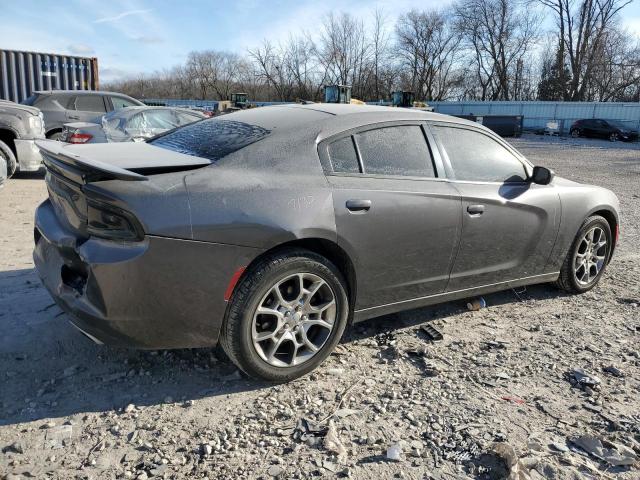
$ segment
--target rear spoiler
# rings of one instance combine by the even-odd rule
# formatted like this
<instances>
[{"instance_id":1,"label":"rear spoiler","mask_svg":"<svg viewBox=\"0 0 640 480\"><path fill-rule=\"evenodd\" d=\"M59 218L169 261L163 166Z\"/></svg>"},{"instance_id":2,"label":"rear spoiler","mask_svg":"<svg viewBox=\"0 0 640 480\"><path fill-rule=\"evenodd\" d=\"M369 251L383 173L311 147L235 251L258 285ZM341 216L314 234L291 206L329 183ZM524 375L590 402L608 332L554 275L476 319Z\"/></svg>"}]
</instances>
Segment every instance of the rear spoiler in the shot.
<instances>
[{"instance_id":1,"label":"rear spoiler","mask_svg":"<svg viewBox=\"0 0 640 480\"><path fill-rule=\"evenodd\" d=\"M69 151L64 151L65 144L59 141L47 140L40 140L35 142L43 155L43 160L46 167L56 173L61 174L60 169L66 171L63 175L71 178L78 183L88 183L92 181L111 180L116 179L130 181L145 181L149 179L145 176L120 167L96 160L88 159ZM72 167L70 172L68 167Z\"/></svg>"}]
</instances>

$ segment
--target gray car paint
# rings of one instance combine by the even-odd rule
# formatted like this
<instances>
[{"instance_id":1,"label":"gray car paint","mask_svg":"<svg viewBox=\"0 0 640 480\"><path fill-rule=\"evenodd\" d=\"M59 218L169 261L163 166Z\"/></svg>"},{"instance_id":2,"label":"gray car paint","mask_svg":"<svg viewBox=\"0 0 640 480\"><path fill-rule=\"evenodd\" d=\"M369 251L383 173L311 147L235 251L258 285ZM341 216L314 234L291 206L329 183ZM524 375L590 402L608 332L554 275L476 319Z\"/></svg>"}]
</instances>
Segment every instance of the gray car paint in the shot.
<instances>
[{"instance_id":1,"label":"gray car paint","mask_svg":"<svg viewBox=\"0 0 640 480\"><path fill-rule=\"evenodd\" d=\"M91 170L92 165L103 175L129 173L125 178L71 185L66 181L59 185L51 171L47 175L51 199L44 202L36 214L37 244L34 256L37 269L50 292L80 328L99 340L147 348L215 345L227 305L224 298L232 277L267 252L291 242L322 239L344 253L355 270L353 319L357 321L388 313L511 287L555 280L561 264L582 221L593 212L604 212L612 223L618 224L618 203L614 194L605 189L577 184L556 177L550 185L504 185L455 181L447 176L444 148L428 135L440 178L428 179L336 174L330 171L322 157L323 143L352 129L398 122L439 122L450 122L482 131L500 141L493 133L475 123L436 114L381 107L315 104L304 106L277 106L237 112L223 118L251 123L272 130L268 136L208 166L193 170L144 176L139 170L191 161L209 162L144 144L77 145L55 148L50 141L40 143L46 159L78 156L78 168ZM142 242L116 242L87 238L81 216L86 194L131 212L144 227L145 237ZM67 291L60 274L61 262L75 262L89 274L91 288L76 296ZM371 199L371 211L353 214L345 208L347 199ZM480 200L488 207L480 218L467 218L466 205ZM337 267L346 274L347 265L338 262Z\"/></svg>"}]
</instances>

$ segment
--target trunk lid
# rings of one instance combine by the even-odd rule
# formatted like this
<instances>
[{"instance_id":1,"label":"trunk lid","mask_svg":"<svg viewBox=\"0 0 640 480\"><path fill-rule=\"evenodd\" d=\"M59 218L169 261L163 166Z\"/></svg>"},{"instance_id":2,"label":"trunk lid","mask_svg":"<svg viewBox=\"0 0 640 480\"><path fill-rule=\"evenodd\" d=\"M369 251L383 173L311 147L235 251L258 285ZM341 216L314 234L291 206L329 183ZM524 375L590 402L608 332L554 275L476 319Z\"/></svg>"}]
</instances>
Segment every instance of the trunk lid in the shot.
<instances>
[{"instance_id":1,"label":"trunk lid","mask_svg":"<svg viewBox=\"0 0 640 480\"><path fill-rule=\"evenodd\" d=\"M110 180L129 181L148 181L148 175L188 170L205 166L211 164L209 160L173 152L144 143L72 145L50 140L43 140L35 142L42 152L44 164L47 170L46 181L50 200L56 212L56 216L75 232L82 236L87 236L87 203L91 200L84 186L91 183ZM98 200L104 203L107 199L101 198Z\"/></svg>"}]
</instances>

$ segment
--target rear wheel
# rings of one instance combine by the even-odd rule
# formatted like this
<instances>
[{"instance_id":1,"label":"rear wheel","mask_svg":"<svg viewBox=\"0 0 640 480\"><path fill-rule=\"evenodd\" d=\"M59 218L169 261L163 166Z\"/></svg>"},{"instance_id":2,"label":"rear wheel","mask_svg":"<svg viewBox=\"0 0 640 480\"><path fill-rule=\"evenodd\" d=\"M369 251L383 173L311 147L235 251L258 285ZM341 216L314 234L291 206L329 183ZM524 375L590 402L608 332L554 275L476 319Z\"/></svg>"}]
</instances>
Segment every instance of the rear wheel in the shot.
<instances>
[{"instance_id":1,"label":"rear wheel","mask_svg":"<svg viewBox=\"0 0 640 480\"><path fill-rule=\"evenodd\" d=\"M577 234L564 262L556 286L570 293L582 293L591 289L599 282L608 262L612 246L612 236L610 227L607 221L601 216L591 216L586 219Z\"/></svg>"},{"instance_id":2,"label":"rear wheel","mask_svg":"<svg viewBox=\"0 0 640 480\"><path fill-rule=\"evenodd\" d=\"M7 170L7 176L8 178L12 177L15 172L17 168L17 162L14 154L10 147L4 142L0 141L0 156L6 164Z\"/></svg>"},{"instance_id":3,"label":"rear wheel","mask_svg":"<svg viewBox=\"0 0 640 480\"><path fill-rule=\"evenodd\" d=\"M581 135L581 133L579 129L572 129L570 133L573 138L579 138Z\"/></svg>"},{"instance_id":4,"label":"rear wheel","mask_svg":"<svg viewBox=\"0 0 640 480\"><path fill-rule=\"evenodd\" d=\"M278 253L264 258L247 273L233 293L222 330L220 342L230 359L243 371L252 377L276 382L289 381L310 372L326 359L342 336L346 325L349 310L344 280L335 266L325 258L305 249Z\"/></svg>"}]
</instances>

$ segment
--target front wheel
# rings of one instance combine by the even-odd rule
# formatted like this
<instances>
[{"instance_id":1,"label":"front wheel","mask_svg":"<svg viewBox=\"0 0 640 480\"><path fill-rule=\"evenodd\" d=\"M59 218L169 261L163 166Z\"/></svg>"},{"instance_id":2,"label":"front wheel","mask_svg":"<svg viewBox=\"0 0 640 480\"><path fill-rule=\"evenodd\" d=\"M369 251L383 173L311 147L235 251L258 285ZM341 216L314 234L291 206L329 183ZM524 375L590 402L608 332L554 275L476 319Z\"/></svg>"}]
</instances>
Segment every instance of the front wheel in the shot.
<instances>
[{"instance_id":1,"label":"front wheel","mask_svg":"<svg viewBox=\"0 0 640 480\"><path fill-rule=\"evenodd\" d=\"M599 281L607 265L612 250L612 236L609 224L603 217L597 215L586 218L575 238L573 243L561 268L561 272L556 284L560 288L570 293L583 293L593 288Z\"/></svg>"},{"instance_id":2,"label":"front wheel","mask_svg":"<svg viewBox=\"0 0 640 480\"><path fill-rule=\"evenodd\" d=\"M251 377L276 382L290 381L311 371L326 359L342 336L347 323L349 309L344 280L336 267L325 258L308 250L292 250L271 255L261 260L247 272L233 293L222 329L220 342L227 355L239 368Z\"/></svg>"},{"instance_id":3,"label":"front wheel","mask_svg":"<svg viewBox=\"0 0 640 480\"><path fill-rule=\"evenodd\" d=\"M6 164L7 174L7 178L11 178L14 174L17 168L17 162L14 154L10 147L4 142L0 141L0 159L4 160Z\"/></svg>"}]
</instances>

